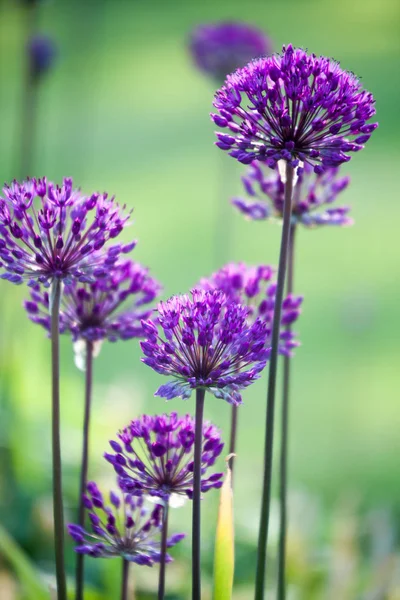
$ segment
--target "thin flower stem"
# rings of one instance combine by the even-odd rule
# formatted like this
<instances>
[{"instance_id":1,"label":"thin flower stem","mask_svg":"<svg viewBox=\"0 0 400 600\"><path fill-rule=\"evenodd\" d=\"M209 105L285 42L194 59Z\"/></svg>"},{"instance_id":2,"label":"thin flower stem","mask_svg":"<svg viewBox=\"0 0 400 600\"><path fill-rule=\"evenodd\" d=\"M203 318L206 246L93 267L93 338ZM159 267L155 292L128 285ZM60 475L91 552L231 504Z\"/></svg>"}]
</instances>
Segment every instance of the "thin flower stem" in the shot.
<instances>
[{"instance_id":1,"label":"thin flower stem","mask_svg":"<svg viewBox=\"0 0 400 600\"><path fill-rule=\"evenodd\" d=\"M168 526L169 499L169 498L167 498L164 505L163 510L163 519L162 530L161 549L160 566L159 573L158 600L164 600L165 588L166 557L167 546Z\"/></svg>"},{"instance_id":2,"label":"thin flower stem","mask_svg":"<svg viewBox=\"0 0 400 600\"><path fill-rule=\"evenodd\" d=\"M265 589L265 577L271 494L273 446L275 399L281 315L282 304L285 284L285 279L289 245L292 204L292 196L294 168L286 162L286 176L283 217L283 225L280 250L273 321L267 398L264 463L263 483L261 513L259 530L256 577L255 600L263 600Z\"/></svg>"},{"instance_id":3,"label":"thin flower stem","mask_svg":"<svg viewBox=\"0 0 400 600\"><path fill-rule=\"evenodd\" d=\"M54 536L57 590L57 600L66 600L67 596L65 570L64 563L64 528L62 482L61 453L60 440L60 400L59 383L60 379L59 368L59 315L61 296L61 283L59 279L55 279L53 283L51 311L51 337L52 359L52 458L53 480L53 502Z\"/></svg>"},{"instance_id":4,"label":"thin flower stem","mask_svg":"<svg viewBox=\"0 0 400 600\"><path fill-rule=\"evenodd\" d=\"M231 424L230 437L229 454L235 454L236 448L236 443L238 420L238 405L232 405L231 412ZM231 481L233 487L233 472L234 466L235 460L234 462L234 457L230 457L229 464L231 471Z\"/></svg>"},{"instance_id":5,"label":"thin flower stem","mask_svg":"<svg viewBox=\"0 0 400 600\"><path fill-rule=\"evenodd\" d=\"M129 561L122 559L122 567L121 588L121 600L128 600L128 590L129 568Z\"/></svg>"},{"instance_id":6,"label":"thin flower stem","mask_svg":"<svg viewBox=\"0 0 400 600\"><path fill-rule=\"evenodd\" d=\"M90 413L91 409L92 384L93 374L93 343L87 340L86 345L86 362L85 385L85 401L83 431L83 443L81 464L78 513L78 524L83 528L85 523L85 507L83 501L83 496L86 490L87 482L89 447ZM75 596L76 600L83 600L84 594L84 555L77 553L76 562L76 589Z\"/></svg>"},{"instance_id":7,"label":"thin flower stem","mask_svg":"<svg viewBox=\"0 0 400 600\"><path fill-rule=\"evenodd\" d=\"M203 417L205 389L196 389L196 396L195 432L194 455L193 490L192 536L192 600L201 600L201 575L200 546L201 524L200 513L201 491L201 473L202 441Z\"/></svg>"},{"instance_id":8,"label":"thin flower stem","mask_svg":"<svg viewBox=\"0 0 400 600\"><path fill-rule=\"evenodd\" d=\"M278 556L278 600L285 600L286 596L285 574L286 552L287 514L287 476L288 454L288 435L289 413L290 373L291 358L285 355L284 360L283 385L281 427L280 470L279 475L280 515ZM292 224L290 232L287 285L287 294L293 293L294 275L294 250L296 225ZM291 332L291 323L286 328L287 331Z\"/></svg>"}]
</instances>

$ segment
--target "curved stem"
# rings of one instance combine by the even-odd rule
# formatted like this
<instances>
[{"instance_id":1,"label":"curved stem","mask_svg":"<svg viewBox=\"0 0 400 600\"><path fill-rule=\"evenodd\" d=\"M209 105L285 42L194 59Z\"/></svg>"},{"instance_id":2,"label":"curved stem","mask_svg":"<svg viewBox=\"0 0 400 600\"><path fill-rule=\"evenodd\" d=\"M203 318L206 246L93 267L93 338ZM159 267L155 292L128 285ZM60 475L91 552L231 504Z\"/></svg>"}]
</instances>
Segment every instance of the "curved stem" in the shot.
<instances>
[{"instance_id":1,"label":"curved stem","mask_svg":"<svg viewBox=\"0 0 400 600\"><path fill-rule=\"evenodd\" d=\"M238 421L238 405L232 405L231 412L231 426L230 435L229 454L235 454L236 444L237 431ZM232 488L233 486L233 470L235 461L233 456L229 461L229 465L231 472L231 476Z\"/></svg>"},{"instance_id":2,"label":"curved stem","mask_svg":"<svg viewBox=\"0 0 400 600\"><path fill-rule=\"evenodd\" d=\"M271 353L270 357L266 417L264 463L263 483L261 513L259 530L256 577L255 600L263 600L264 596L267 546L270 510L273 450L273 440L276 384L281 315L289 244L292 203L293 178L294 170L290 164L286 162L286 178L284 199L283 222L277 280L277 286L274 307L274 314L272 328Z\"/></svg>"},{"instance_id":3,"label":"curved stem","mask_svg":"<svg viewBox=\"0 0 400 600\"><path fill-rule=\"evenodd\" d=\"M60 403L59 382L60 378L59 369L59 315L61 295L61 282L57 278L53 283L51 310L51 337L52 359L52 463L53 485L53 502L54 536L55 557L56 565L57 600L67 600L66 583L64 561L64 521L63 512L62 479L60 435Z\"/></svg>"},{"instance_id":4,"label":"curved stem","mask_svg":"<svg viewBox=\"0 0 400 600\"><path fill-rule=\"evenodd\" d=\"M166 555L167 546L168 524L169 500L167 497L166 503L163 508L163 521L162 528L161 551L159 577L158 600L164 600L165 588Z\"/></svg>"},{"instance_id":5,"label":"curved stem","mask_svg":"<svg viewBox=\"0 0 400 600\"><path fill-rule=\"evenodd\" d=\"M92 342L86 341L86 362L85 385L85 401L83 431L83 443L81 465L78 510L78 524L83 528L85 521L85 507L83 501L83 496L86 492L88 467L89 445L89 439L90 417L91 405L93 370L93 346ZM75 596L76 600L83 600L84 562L84 554L76 554L76 589Z\"/></svg>"},{"instance_id":6,"label":"curved stem","mask_svg":"<svg viewBox=\"0 0 400 600\"><path fill-rule=\"evenodd\" d=\"M278 600L285 600L286 594L285 580L287 516L287 476L288 454L288 436L289 414L290 374L290 366L291 358L285 355L284 360L283 384L282 405L281 428L280 467L279 476L280 514L278 557L278 589L277 596ZM292 223L290 234L288 263L287 294L293 293L294 275L294 247L296 226ZM291 323L286 328L287 331L291 332Z\"/></svg>"},{"instance_id":7,"label":"curved stem","mask_svg":"<svg viewBox=\"0 0 400 600\"><path fill-rule=\"evenodd\" d=\"M128 600L128 590L129 568L129 561L122 559L122 567L121 588L121 600Z\"/></svg>"},{"instance_id":8,"label":"curved stem","mask_svg":"<svg viewBox=\"0 0 400 600\"><path fill-rule=\"evenodd\" d=\"M201 600L201 578L200 555L200 543L201 521L200 509L201 495L201 468L202 446L203 413L204 407L205 389L196 389L196 396L195 434L194 453L193 491L192 535L192 600Z\"/></svg>"}]
</instances>

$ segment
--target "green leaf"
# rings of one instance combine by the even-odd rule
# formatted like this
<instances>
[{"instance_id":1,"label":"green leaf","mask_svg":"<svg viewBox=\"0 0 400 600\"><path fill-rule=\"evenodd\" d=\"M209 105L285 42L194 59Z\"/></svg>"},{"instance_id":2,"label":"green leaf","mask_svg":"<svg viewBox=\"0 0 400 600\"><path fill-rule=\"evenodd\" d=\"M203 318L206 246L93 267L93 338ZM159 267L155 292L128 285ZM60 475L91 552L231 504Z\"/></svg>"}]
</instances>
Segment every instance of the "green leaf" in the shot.
<instances>
[{"instance_id":1,"label":"green leaf","mask_svg":"<svg viewBox=\"0 0 400 600\"><path fill-rule=\"evenodd\" d=\"M213 596L214 600L231 600L234 574L234 536L233 513L233 495L231 479L231 472L228 462L227 473L221 491L215 545L214 570L214 583ZM234 455L229 455L226 460L228 461Z\"/></svg>"},{"instance_id":2,"label":"green leaf","mask_svg":"<svg viewBox=\"0 0 400 600\"><path fill-rule=\"evenodd\" d=\"M51 594L47 590L47 586L42 582L38 573L28 558L18 545L0 524L0 554L11 566L15 572L19 581L24 589L24 595L27 599L36 600L49 600Z\"/></svg>"}]
</instances>

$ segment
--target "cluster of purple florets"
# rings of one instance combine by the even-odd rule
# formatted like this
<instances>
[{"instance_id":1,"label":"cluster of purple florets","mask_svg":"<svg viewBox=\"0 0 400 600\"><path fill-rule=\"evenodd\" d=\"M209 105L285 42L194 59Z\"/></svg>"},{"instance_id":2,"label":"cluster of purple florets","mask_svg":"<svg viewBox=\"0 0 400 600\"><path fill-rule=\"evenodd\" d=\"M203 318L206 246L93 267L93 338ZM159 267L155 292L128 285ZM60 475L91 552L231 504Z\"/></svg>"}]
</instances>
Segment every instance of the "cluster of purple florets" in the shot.
<instances>
[{"instance_id":1,"label":"cluster of purple florets","mask_svg":"<svg viewBox=\"0 0 400 600\"><path fill-rule=\"evenodd\" d=\"M321 174L316 174L308 163L305 163L303 168L299 174L293 197L292 208L292 223L301 225L310 228L326 225L345 226L351 225L353 221L348 214L350 209L346 206L331 206L339 194L346 189L349 183L349 177L341 175L338 168L329 168ZM247 174L241 178L248 198L233 198L232 203L245 217L253 220L282 219L284 202L284 185L277 169L273 172L260 161L254 161L249 167Z\"/></svg>"},{"instance_id":2,"label":"cluster of purple florets","mask_svg":"<svg viewBox=\"0 0 400 600\"><path fill-rule=\"evenodd\" d=\"M109 441L114 454L105 454L106 459L111 463L120 479L121 487L133 494L147 494L168 501L171 496L182 496L192 498L193 492L193 477L195 429L195 420L189 415L180 418L175 412L169 415L151 416L146 415L131 422L128 426L118 433L118 441ZM203 428L201 460L202 468L201 491L205 492L212 488L219 488L222 484L223 473L208 475L207 470L212 467L221 453L224 445L221 439L221 432L210 423L204 423Z\"/></svg>"},{"instance_id":3,"label":"cluster of purple florets","mask_svg":"<svg viewBox=\"0 0 400 600\"><path fill-rule=\"evenodd\" d=\"M143 496L133 496L120 491L118 493L110 492L109 501L105 501L101 492L94 482L89 482L87 486L87 493L84 497L84 503L87 510L91 528L89 531L78 525L68 524L68 531L77 545L75 551L81 554L86 554L95 558L103 558L122 557L126 560L140 565L151 566L160 561L161 551L161 545L158 539L162 525L162 505L146 506ZM167 539L167 548L172 547L184 538L184 534L175 534ZM170 562L171 558L168 554L165 561Z\"/></svg>"},{"instance_id":4,"label":"cluster of purple florets","mask_svg":"<svg viewBox=\"0 0 400 600\"><path fill-rule=\"evenodd\" d=\"M216 92L214 105L218 112L211 116L216 125L227 130L227 133L217 133L217 146L226 151L241 163L249 164L255 160L265 161L268 166L273 168L281 160L289 162L294 168L307 162L313 166L316 173L322 173L327 167L336 167L350 159L349 152L355 152L363 148L377 124L368 122L375 112L373 95L364 90L356 76L341 69L339 64L331 59L314 55L288 45L280 54L254 60L227 77L225 85Z\"/></svg>"}]
</instances>

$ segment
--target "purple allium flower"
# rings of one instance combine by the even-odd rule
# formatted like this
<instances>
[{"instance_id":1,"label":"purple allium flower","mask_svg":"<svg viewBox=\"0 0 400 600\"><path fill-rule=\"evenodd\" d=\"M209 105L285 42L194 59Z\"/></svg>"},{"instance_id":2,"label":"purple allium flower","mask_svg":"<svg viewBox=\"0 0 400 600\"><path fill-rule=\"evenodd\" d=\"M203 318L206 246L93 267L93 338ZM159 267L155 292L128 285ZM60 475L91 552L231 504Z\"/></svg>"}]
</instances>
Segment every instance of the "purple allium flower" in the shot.
<instances>
[{"instance_id":1,"label":"purple allium flower","mask_svg":"<svg viewBox=\"0 0 400 600\"><path fill-rule=\"evenodd\" d=\"M308 54L301 49L295 49L290 45L284 48L281 54L255 60L226 78L225 85L215 93L214 105L220 114L211 114L212 118L219 127L228 129L231 133L217 133L219 147L244 164L248 164L255 160L265 160L270 167L274 167L279 160L289 161L293 167L306 162L313 164L315 172L320 173L327 167L335 167L351 159L347 153L361 150L378 124L366 124L375 113L374 99L371 93L363 90L359 80L351 73L342 70L337 62L331 59Z\"/></svg>"},{"instance_id":2,"label":"purple allium flower","mask_svg":"<svg viewBox=\"0 0 400 600\"><path fill-rule=\"evenodd\" d=\"M180 418L174 411L171 415L150 416L146 415L134 420L125 428L118 433L119 441L109 441L114 454L105 454L105 458L112 464L119 477L120 486L128 492L135 494L145 494L176 502L178 496L193 498L193 471L195 428L195 420L189 415ZM215 473L208 476L207 471L215 462L222 451L224 444L221 440L220 431L210 423L203 424L203 435L201 461L201 491L205 492L213 488L221 488L223 473Z\"/></svg>"},{"instance_id":3,"label":"purple allium flower","mask_svg":"<svg viewBox=\"0 0 400 600\"><path fill-rule=\"evenodd\" d=\"M74 548L77 553L86 554L96 558L106 558L119 557L140 565L151 566L160 560L160 543L157 539L162 525L162 505L156 505L151 511L145 508L143 497L134 497L130 494L110 492L110 503L106 504L100 491L94 482L89 482L87 486L88 493L83 497L91 524L91 533L77 524L68 524L68 532L78 545ZM184 538L184 534L177 534L170 537L167 542L167 547L172 547ZM167 562L172 561L171 557L167 554Z\"/></svg>"},{"instance_id":4,"label":"purple allium flower","mask_svg":"<svg viewBox=\"0 0 400 600\"><path fill-rule=\"evenodd\" d=\"M130 215L105 193L101 194L95 193L88 197L81 194L79 190L73 190L71 179L65 178L61 187L57 186L43 179L28 180L20 184L15 181L9 186L3 187L3 195L0 199L0 266L6 271L0 277L18 285L27 279L29 285L39 282L48 286L55 279L63 280L67 285L74 280L82 282L92 282L107 275L122 253L127 253L135 246L134 242L126 245L116 244L103 248L110 240L117 237L126 225Z\"/></svg>"},{"instance_id":5,"label":"purple allium flower","mask_svg":"<svg viewBox=\"0 0 400 600\"><path fill-rule=\"evenodd\" d=\"M265 321L258 319L249 326L247 319L250 309L231 301L220 291L193 290L190 295L175 296L158 305L158 317L165 339L159 336L156 324L150 320L142 323L148 339L140 343L144 354L143 362L159 373L173 378L173 380L160 387L154 395L169 399L176 397L189 398L193 389L202 388L234 405L242 402L239 391L258 379L269 357L270 349L267 345L268 329Z\"/></svg>"},{"instance_id":6,"label":"purple allium flower","mask_svg":"<svg viewBox=\"0 0 400 600\"><path fill-rule=\"evenodd\" d=\"M30 70L31 76L35 79L37 79L48 71L51 67L56 57L56 47L53 39L48 36L42 35L38 35L29 40L27 49L29 60Z\"/></svg>"},{"instance_id":7,"label":"purple allium flower","mask_svg":"<svg viewBox=\"0 0 400 600\"><path fill-rule=\"evenodd\" d=\"M190 37L190 49L195 62L199 69L219 81L223 81L228 74L248 63L251 59L271 53L272 49L271 41L264 32L253 26L240 22L222 22L197 26Z\"/></svg>"},{"instance_id":8,"label":"purple allium flower","mask_svg":"<svg viewBox=\"0 0 400 600\"><path fill-rule=\"evenodd\" d=\"M150 317L153 308L148 306L157 296L161 289L160 284L148 274L148 269L131 260L121 260L111 267L107 277L91 283L82 283L75 281L64 287L61 304L60 319L60 329L61 333L70 332L74 342L82 339L93 342L106 339L110 341L125 340L144 335L141 321ZM40 324L50 331L49 295L46 290L42 290L39 284L34 284L31 290L31 299L25 302L25 307L31 320L35 323Z\"/></svg>"},{"instance_id":9,"label":"purple allium flower","mask_svg":"<svg viewBox=\"0 0 400 600\"><path fill-rule=\"evenodd\" d=\"M341 192L348 186L349 177L339 177L339 168L329 168L322 174L314 173L312 167L306 163L301 171L293 194L292 221L295 224L299 223L307 227L314 227L322 225L334 225L341 226L350 225L354 222L348 215L349 207L345 206L334 207L330 206ZM245 190L251 199L234 198L231 202L247 217L254 220L263 220L271 218L282 219L284 203L284 186L278 171L272 172L259 161L254 161L250 167L246 176L242 178ZM322 206L325 210L319 210Z\"/></svg>"},{"instance_id":10,"label":"purple allium flower","mask_svg":"<svg viewBox=\"0 0 400 600\"><path fill-rule=\"evenodd\" d=\"M200 282L199 286L206 290L220 290L232 301L248 307L249 311L247 318L250 325L259 317L267 323L268 332L271 336L276 288L276 283L273 279L274 271L271 267L266 265L254 266L248 266L243 263L229 263L216 272L212 274L210 278L203 278ZM290 357L292 349L299 345L294 332L285 330L286 326L296 321L300 314L300 307L304 297L290 294L283 301L281 321L282 329L280 336L279 353Z\"/></svg>"}]
</instances>

